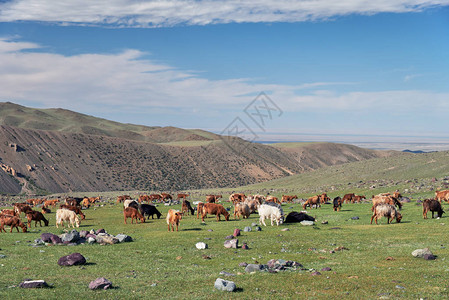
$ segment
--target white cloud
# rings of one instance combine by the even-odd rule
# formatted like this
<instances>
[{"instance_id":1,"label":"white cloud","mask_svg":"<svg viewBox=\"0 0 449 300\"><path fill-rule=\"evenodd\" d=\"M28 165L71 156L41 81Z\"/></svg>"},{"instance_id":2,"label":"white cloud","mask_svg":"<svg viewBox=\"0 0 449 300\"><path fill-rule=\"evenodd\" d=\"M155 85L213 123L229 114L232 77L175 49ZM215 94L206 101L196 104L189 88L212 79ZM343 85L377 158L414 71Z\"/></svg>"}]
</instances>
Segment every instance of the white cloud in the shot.
<instances>
[{"instance_id":1,"label":"white cloud","mask_svg":"<svg viewBox=\"0 0 449 300\"><path fill-rule=\"evenodd\" d=\"M392 13L414 12L437 6L444 6L449 5L449 0L343 0L339 1L323 0L304 0L300 1L282 0L227 1L205 0L140 1L130 0L99 0L95 1L87 0L70 1L66 0L55 1L49 0L12 0L0 4L0 22L25 21L33 21L56 22L61 24L72 23L106 26L131 27L145 27L174 26L179 24L200 25L238 22L295 22L328 19L337 16L352 14L361 14L368 15L385 12Z\"/></svg>"},{"instance_id":2,"label":"white cloud","mask_svg":"<svg viewBox=\"0 0 449 300\"><path fill-rule=\"evenodd\" d=\"M449 111L447 101L449 94L415 90L365 92L357 91L340 93L337 86L345 84L357 88L356 84L339 82L333 83L320 82L297 85L262 84L243 78L223 80L211 80L200 77L194 72L179 70L171 66L156 63L143 57L145 53L135 50L129 50L116 54L85 54L70 56L44 52L40 45L0 38L0 101L38 102L40 107L61 107L81 110L80 107L104 107L117 112L129 109L139 112L166 109L174 111L184 109L200 111L202 115L212 112L228 110L241 111L260 91L265 91L282 109L294 112L317 111L371 111L375 113L396 111L402 113L434 110ZM41 48L40 52L24 51L20 50Z\"/></svg>"}]
</instances>

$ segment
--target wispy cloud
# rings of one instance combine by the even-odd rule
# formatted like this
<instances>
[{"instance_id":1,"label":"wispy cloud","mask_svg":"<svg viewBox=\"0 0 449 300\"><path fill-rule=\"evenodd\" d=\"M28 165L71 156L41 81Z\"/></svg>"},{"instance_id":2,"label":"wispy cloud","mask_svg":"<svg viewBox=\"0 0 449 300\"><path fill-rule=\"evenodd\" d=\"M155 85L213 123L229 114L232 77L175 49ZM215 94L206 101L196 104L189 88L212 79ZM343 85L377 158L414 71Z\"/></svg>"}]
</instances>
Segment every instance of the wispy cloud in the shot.
<instances>
[{"instance_id":1,"label":"wispy cloud","mask_svg":"<svg viewBox=\"0 0 449 300\"><path fill-rule=\"evenodd\" d=\"M338 87L345 84L357 88L357 84L338 82L320 82L297 85L264 84L256 83L250 78L239 78L223 80L211 80L198 76L202 73L184 71L172 66L157 63L145 58L147 54L132 49L116 54L85 54L70 56L44 52L45 48L38 44L14 41L6 38L0 39L0 101L14 101L39 103L41 107L62 107L76 109L83 107L107 107L111 110L120 111L130 107L139 112L161 109L173 110L186 109L199 111L203 115L209 112L228 110L240 110L261 91L269 93L279 106L294 112L315 111L333 112L344 111L370 111L377 113L396 111L402 113L427 111L432 109L449 112L447 101L449 94L413 90L364 92L356 91L342 93L338 91ZM24 50L41 48L39 52Z\"/></svg>"},{"instance_id":2,"label":"wispy cloud","mask_svg":"<svg viewBox=\"0 0 449 300\"><path fill-rule=\"evenodd\" d=\"M297 22L315 20L323 20L338 16L353 14L369 15L386 12L391 13L416 12L432 7L449 5L449 0L378 0L374 1L360 0L333 1L329 0L304 0L300 1L282 0L237 1L193 0L139 1L131 0L99 0L95 1L87 0L70 1L66 0L55 1L49 0L13 0L0 3L0 22L25 21L40 21L61 23L122 27L151 27L183 25L200 25L226 23L259 22Z\"/></svg>"}]
</instances>

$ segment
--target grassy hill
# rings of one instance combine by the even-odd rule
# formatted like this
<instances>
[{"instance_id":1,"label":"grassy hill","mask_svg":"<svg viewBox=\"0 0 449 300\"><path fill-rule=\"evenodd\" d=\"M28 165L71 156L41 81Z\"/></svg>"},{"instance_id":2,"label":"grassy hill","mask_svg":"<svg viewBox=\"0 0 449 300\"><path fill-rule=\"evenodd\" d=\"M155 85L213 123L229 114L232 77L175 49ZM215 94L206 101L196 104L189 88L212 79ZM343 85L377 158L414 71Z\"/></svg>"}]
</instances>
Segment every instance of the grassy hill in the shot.
<instances>
[{"instance_id":1,"label":"grassy hill","mask_svg":"<svg viewBox=\"0 0 449 300\"><path fill-rule=\"evenodd\" d=\"M151 127L114 122L62 109L33 109L7 102L0 104L0 164L5 173L0 176L0 193L23 193L32 194L81 191L88 192L122 190L163 190L170 191L206 188L232 187L267 181L331 165L394 155L398 153L364 149L349 145L326 143L283 145L265 145L257 143L251 143L236 137L224 137L198 129L186 129L171 127Z\"/></svg>"}]
</instances>

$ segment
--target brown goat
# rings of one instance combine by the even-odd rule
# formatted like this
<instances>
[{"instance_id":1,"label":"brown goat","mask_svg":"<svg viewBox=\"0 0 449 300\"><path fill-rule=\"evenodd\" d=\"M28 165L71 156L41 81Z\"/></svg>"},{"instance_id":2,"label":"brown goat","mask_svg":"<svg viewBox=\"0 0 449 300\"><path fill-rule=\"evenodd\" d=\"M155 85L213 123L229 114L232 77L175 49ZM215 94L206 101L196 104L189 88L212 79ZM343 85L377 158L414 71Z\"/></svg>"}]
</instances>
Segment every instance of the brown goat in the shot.
<instances>
[{"instance_id":1,"label":"brown goat","mask_svg":"<svg viewBox=\"0 0 449 300\"><path fill-rule=\"evenodd\" d=\"M423 215L424 219L427 219L427 214L430 210L432 213L432 218L434 218L434 212L437 212L438 218L441 218L444 212L442 208L441 204L438 200L430 199L426 199L423 203Z\"/></svg>"},{"instance_id":2,"label":"brown goat","mask_svg":"<svg viewBox=\"0 0 449 300\"><path fill-rule=\"evenodd\" d=\"M127 224L127 218L131 218L133 224L133 220L136 219L136 225L138 221L139 218L141 221L141 223L145 223L145 219L140 212L136 209L132 207L128 207L123 210L124 217L124 223Z\"/></svg>"},{"instance_id":3,"label":"brown goat","mask_svg":"<svg viewBox=\"0 0 449 300\"><path fill-rule=\"evenodd\" d=\"M307 206L310 206L311 209L315 204L315 208L321 207L321 203L320 198L321 195L317 195L309 198L307 200L303 205L303 209L305 210Z\"/></svg>"},{"instance_id":4,"label":"brown goat","mask_svg":"<svg viewBox=\"0 0 449 300\"><path fill-rule=\"evenodd\" d=\"M31 222L34 221L35 221L35 227L37 227L37 223L38 221L41 227L42 227L41 221L43 221L45 226L48 226L49 222L43 215L41 212L35 211L30 211L32 212L27 212L26 215L28 221L27 225L31 228Z\"/></svg>"},{"instance_id":5,"label":"brown goat","mask_svg":"<svg viewBox=\"0 0 449 300\"><path fill-rule=\"evenodd\" d=\"M223 206L223 205L212 203L206 203L203 205L202 214L202 220L204 223L204 218L208 215L206 214L211 214L216 215L217 219L217 221L220 221L220 215L223 214L227 222L229 219L229 215L230 215Z\"/></svg>"},{"instance_id":6,"label":"brown goat","mask_svg":"<svg viewBox=\"0 0 449 300\"><path fill-rule=\"evenodd\" d=\"M203 202L199 202L197 205L197 219L199 219L199 214L201 213L202 215L202 212L204 204Z\"/></svg>"},{"instance_id":7,"label":"brown goat","mask_svg":"<svg viewBox=\"0 0 449 300\"><path fill-rule=\"evenodd\" d=\"M402 220L402 216L400 213L396 211L396 209L393 205L387 204L377 204L373 209L373 214L371 218L371 225L374 218L376 225L378 225L377 220L382 217L386 217L388 221L388 225L389 223L390 225L395 217L398 223Z\"/></svg>"},{"instance_id":8,"label":"brown goat","mask_svg":"<svg viewBox=\"0 0 449 300\"><path fill-rule=\"evenodd\" d=\"M0 218L0 234L2 231L6 232L6 230L4 228L5 225L10 226L11 226L10 233L12 233L12 229L14 228L18 229L17 230L18 233L19 231L18 227L21 227L23 231L23 232L27 232L27 228L25 224L16 216L8 215L1 215Z\"/></svg>"},{"instance_id":9,"label":"brown goat","mask_svg":"<svg viewBox=\"0 0 449 300\"><path fill-rule=\"evenodd\" d=\"M177 210L169 209L166 219L168 227L168 231L170 231L170 226L173 232L174 230L174 225L176 225L176 231L178 231L178 229L179 223L182 218L182 216L183 214Z\"/></svg>"}]
</instances>

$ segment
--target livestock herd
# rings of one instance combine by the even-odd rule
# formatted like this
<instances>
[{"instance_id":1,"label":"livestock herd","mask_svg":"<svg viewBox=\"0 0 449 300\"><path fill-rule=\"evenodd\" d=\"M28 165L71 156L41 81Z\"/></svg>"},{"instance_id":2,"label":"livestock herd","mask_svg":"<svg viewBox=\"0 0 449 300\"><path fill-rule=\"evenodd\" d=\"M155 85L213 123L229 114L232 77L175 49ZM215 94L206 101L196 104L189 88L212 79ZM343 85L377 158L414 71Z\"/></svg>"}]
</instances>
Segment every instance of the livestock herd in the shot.
<instances>
[{"instance_id":1,"label":"livestock herd","mask_svg":"<svg viewBox=\"0 0 449 300\"><path fill-rule=\"evenodd\" d=\"M359 203L363 200L367 201L365 196L352 193L340 197L336 197L332 200L324 193L300 201L296 195L283 195L281 200L274 196L252 195L247 195L240 193L232 193L227 201L232 202L234 209L234 219L249 218L250 214L259 213L259 223L266 226L265 220L269 218L272 226L283 224L285 217L282 207L282 203L291 203L295 200L301 204L304 211L307 207L319 209L322 204L328 203L333 204L333 210L339 212L344 203ZM10 233L15 227L19 233L19 226L25 233L32 223L48 226L49 222L44 215L50 212L49 206L55 208L60 201L59 199L48 200L42 199L29 199L22 203L14 203L13 208L0 211L0 232L5 231L4 226L10 226ZM198 220L200 214L203 222L207 215L215 215L218 222L221 215L229 222L230 213L222 204L216 203L224 197L220 195L207 195L204 202L195 202L196 208L192 207L191 202L185 198L190 194L180 193L175 200L182 200L181 211L169 209L166 218L168 230L174 231L175 226L177 232L181 220L184 215L196 215ZM155 214L158 220L162 215L154 203L162 203L171 204L173 197L167 193L141 195L134 201L130 195L122 195L117 198L117 203L123 202L124 208L123 213L125 225L130 217L131 223L138 222L145 223L145 217L154 219ZM83 211L102 198L100 197L82 198L68 197L56 212L56 227L64 226L64 221L74 228L80 226L80 220L86 219ZM371 223L375 220L376 225L379 218L386 217L389 224L395 219L399 223L403 216L399 211L402 207L402 195L397 191L391 194L385 193L371 196L372 210ZM423 218L427 220L427 213L431 211L433 219L435 211L438 217L442 217L443 211L441 201L449 202L449 190L435 192L435 199L427 199L422 202ZM22 212L27 220L27 225L20 219ZM36 211L31 207L40 207L42 211ZM297 211L291 213L297 215Z\"/></svg>"}]
</instances>

